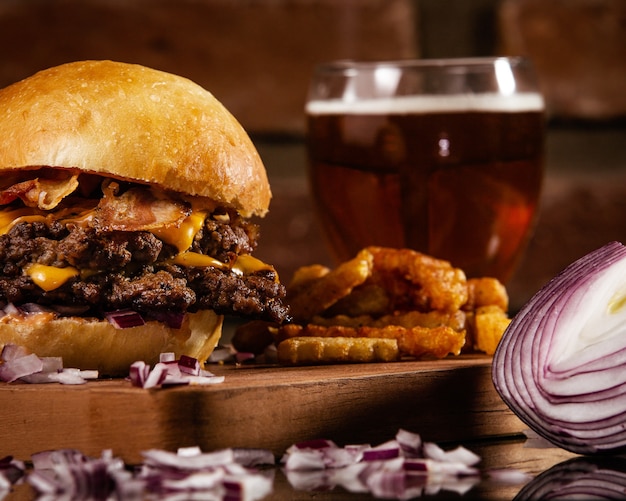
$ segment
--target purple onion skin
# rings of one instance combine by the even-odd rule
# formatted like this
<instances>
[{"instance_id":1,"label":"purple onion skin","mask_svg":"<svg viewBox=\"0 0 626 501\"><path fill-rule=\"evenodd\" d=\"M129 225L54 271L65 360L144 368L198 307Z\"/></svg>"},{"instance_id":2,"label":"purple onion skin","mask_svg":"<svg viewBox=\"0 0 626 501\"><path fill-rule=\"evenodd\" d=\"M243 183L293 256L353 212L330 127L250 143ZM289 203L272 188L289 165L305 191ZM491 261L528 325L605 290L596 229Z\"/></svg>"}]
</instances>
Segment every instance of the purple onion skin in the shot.
<instances>
[{"instance_id":1,"label":"purple onion skin","mask_svg":"<svg viewBox=\"0 0 626 501\"><path fill-rule=\"evenodd\" d=\"M623 499L626 488L626 459L619 457L579 456L556 465L540 474L522 488L513 501L527 501L543 499L565 500L570 499Z\"/></svg>"},{"instance_id":2,"label":"purple onion skin","mask_svg":"<svg viewBox=\"0 0 626 501\"><path fill-rule=\"evenodd\" d=\"M626 247L618 242L611 242L572 263L536 293L514 318L505 332L493 358L492 379L497 392L512 411L535 432L557 446L577 454L598 454L622 452L626 450Z\"/></svg>"}]
</instances>

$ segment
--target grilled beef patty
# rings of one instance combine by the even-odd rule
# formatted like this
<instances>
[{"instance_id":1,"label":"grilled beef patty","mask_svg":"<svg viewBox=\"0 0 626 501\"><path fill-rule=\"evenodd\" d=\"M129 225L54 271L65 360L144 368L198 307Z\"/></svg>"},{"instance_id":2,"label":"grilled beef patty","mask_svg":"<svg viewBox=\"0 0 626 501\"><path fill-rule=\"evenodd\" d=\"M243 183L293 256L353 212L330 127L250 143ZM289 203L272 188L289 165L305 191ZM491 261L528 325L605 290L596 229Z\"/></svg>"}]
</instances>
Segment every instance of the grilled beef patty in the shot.
<instances>
[{"instance_id":1,"label":"grilled beef patty","mask_svg":"<svg viewBox=\"0 0 626 501\"><path fill-rule=\"evenodd\" d=\"M70 311L73 316L80 310L84 316L103 316L106 311L129 309L157 318L164 312L192 312L202 309L210 309L219 314L235 315L280 322L288 315L283 302L285 294L284 287L275 280L275 271L263 270L244 275L212 267L185 267L167 261L178 252L148 231L107 231L95 225L84 226L73 223L63 224L57 221L50 223L38 222L20 222L0 238L0 301L16 304L34 303L51 306L58 311ZM230 263L239 255L251 253L256 246L258 228L255 224L221 210L206 218L203 228L197 234L190 250ZM22 270L31 263L60 267L73 266L82 272L54 290L45 291L37 286Z\"/></svg>"}]
</instances>

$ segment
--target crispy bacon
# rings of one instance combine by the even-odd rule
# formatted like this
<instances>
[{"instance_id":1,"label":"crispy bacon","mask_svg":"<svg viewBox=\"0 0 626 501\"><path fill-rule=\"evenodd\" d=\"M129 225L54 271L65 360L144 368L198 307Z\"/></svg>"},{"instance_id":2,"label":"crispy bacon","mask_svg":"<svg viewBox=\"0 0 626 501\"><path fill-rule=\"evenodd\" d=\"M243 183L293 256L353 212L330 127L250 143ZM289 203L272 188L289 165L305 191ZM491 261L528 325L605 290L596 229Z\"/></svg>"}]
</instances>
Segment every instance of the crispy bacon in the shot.
<instances>
[{"instance_id":1,"label":"crispy bacon","mask_svg":"<svg viewBox=\"0 0 626 501\"><path fill-rule=\"evenodd\" d=\"M116 182L110 182L103 185L104 195L96 209L96 217L100 226L104 229L112 231L147 231L158 228L180 225L185 218L191 214L191 207L167 197L159 197L158 194L148 188L132 188L117 196L116 194L118 186Z\"/></svg>"},{"instance_id":2,"label":"crispy bacon","mask_svg":"<svg viewBox=\"0 0 626 501\"><path fill-rule=\"evenodd\" d=\"M49 210L53 209L67 196L76 190L78 186L78 174L74 173L65 173L61 176L56 176L51 178L43 177L39 177L15 183L3 189L0 193L0 204L6 205L20 198L26 206L32 207L36 207L43 210Z\"/></svg>"}]
</instances>

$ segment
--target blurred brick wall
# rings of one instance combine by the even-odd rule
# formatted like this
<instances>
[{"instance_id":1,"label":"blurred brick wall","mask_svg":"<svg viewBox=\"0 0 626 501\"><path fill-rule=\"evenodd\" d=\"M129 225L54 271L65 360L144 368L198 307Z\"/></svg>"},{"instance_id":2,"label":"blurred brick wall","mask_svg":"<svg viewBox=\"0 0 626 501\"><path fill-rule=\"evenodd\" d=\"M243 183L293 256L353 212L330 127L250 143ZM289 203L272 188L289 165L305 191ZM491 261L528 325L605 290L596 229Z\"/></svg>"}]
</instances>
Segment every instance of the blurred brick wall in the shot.
<instances>
[{"instance_id":1,"label":"blurred brick wall","mask_svg":"<svg viewBox=\"0 0 626 501\"><path fill-rule=\"evenodd\" d=\"M553 117L575 121L574 129L550 128L546 186L536 233L521 269L509 289L518 301L523 300L574 259L611 239L626 241L624 202L626 195L626 136L623 123L626 107L626 0L0 0L0 86L5 86L40 69L72 60L104 58L135 62L187 76L209 89L227 106L253 136L268 169L274 195L270 213L263 223L260 256L275 264L286 280L297 266L319 262L331 264L313 213L304 174L306 162L302 140L304 129L303 105L310 74L316 62L338 58L460 57L499 54L527 54L535 63ZM623 120L615 127L601 123Z\"/></svg>"},{"instance_id":2,"label":"blurred brick wall","mask_svg":"<svg viewBox=\"0 0 626 501\"><path fill-rule=\"evenodd\" d=\"M72 60L109 59L138 63L179 74L195 80L215 94L251 133L301 134L303 130L303 106L309 77L315 63L335 58L414 58L418 53L413 0L49 0L0 0L0 86L4 86L44 68Z\"/></svg>"},{"instance_id":3,"label":"blurred brick wall","mask_svg":"<svg viewBox=\"0 0 626 501\"><path fill-rule=\"evenodd\" d=\"M531 58L540 77L542 88L552 116L567 119L609 120L626 116L626 2L622 0L503 0L498 16L501 53L524 55Z\"/></svg>"}]
</instances>

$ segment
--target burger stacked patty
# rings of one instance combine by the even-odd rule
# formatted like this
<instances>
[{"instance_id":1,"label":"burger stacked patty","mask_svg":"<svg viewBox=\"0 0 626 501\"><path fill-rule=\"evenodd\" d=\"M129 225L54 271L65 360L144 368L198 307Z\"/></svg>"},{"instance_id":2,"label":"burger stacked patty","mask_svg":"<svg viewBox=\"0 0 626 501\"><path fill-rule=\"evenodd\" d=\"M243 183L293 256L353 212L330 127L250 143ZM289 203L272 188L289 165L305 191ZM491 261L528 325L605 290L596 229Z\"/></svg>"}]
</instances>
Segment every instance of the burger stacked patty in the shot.
<instances>
[{"instance_id":1,"label":"burger stacked patty","mask_svg":"<svg viewBox=\"0 0 626 501\"><path fill-rule=\"evenodd\" d=\"M208 308L219 314L230 314L281 322L288 313L283 303L285 288L276 280L276 273L268 268L244 275L213 267L187 267L175 264L169 259L178 252L148 231L107 231L95 225L88 226L69 223L22 222L0 237L0 300L18 305L32 303L53 307L56 311L102 317L108 311L131 309L156 319L164 313L192 312ZM225 263L233 262L237 255L250 253L256 246L257 226L232 214L222 212L215 218L209 216L195 238L190 250L213 257ZM46 291L37 286L23 270L33 263L59 267L73 266L82 272L54 290Z\"/></svg>"}]
</instances>

